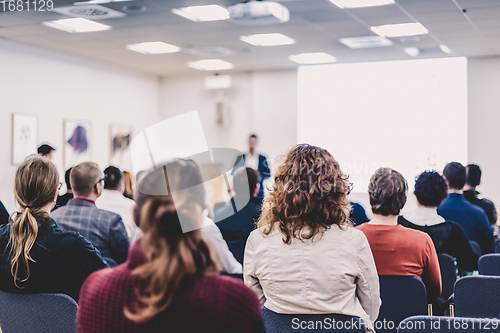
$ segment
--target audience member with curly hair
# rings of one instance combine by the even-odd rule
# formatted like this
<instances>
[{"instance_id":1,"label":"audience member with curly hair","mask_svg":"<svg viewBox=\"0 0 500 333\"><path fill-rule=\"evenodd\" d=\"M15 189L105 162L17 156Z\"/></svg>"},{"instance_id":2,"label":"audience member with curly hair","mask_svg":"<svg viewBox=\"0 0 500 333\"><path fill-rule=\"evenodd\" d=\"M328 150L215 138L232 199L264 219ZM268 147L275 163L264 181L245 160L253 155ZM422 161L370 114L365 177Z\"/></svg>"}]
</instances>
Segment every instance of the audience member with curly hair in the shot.
<instances>
[{"instance_id":1,"label":"audience member with curly hair","mask_svg":"<svg viewBox=\"0 0 500 333\"><path fill-rule=\"evenodd\" d=\"M370 202L373 214L372 220L357 227L359 230L363 231L368 239L375 261L379 276L416 276L422 279L426 287L428 299L432 303L441 293L441 275L436 250L431 238L425 233L398 225L398 216L407 199L408 184L405 178L398 172L389 168L379 168L371 178L368 189Z\"/></svg>"},{"instance_id":2,"label":"audience member with curly hair","mask_svg":"<svg viewBox=\"0 0 500 333\"><path fill-rule=\"evenodd\" d=\"M467 271L477 270L478 258L472 249L468 240L460 226L453 222L447 221L437 213L437 208L445 197L447 197L447 184L443 177L435 171L427 171L420 174L417 179L415 185L414 193L417 199L418 206L416 210L403 216L399 216L398 223L406 227L422 231L428 234L432 239L438 253L446 253L451 255L457 259L458 266Z\"/></svg>"},{"instance_id":3,"label":"audience member with curly hair","mask_svg":"<svg viewBox=\"0 0 500 333\"><path fill-rule=\"evenodd\" d=\"M379 295L379 283L375 265L369 245L363 233L353 228L349 220L350 205L347 199L350 189L347 178L342 172L339 165L329 152L319 147L302 144L296 146L289 151L275 173L273 186L263 204L263 210L258 223L258 229L253 231L248 238L244 259L244 275L245 283L252 288L264 302L265 308L278 313L335 313L360 317L367 323L376 320L381 303Z\"/></svg>"}]
</instances>

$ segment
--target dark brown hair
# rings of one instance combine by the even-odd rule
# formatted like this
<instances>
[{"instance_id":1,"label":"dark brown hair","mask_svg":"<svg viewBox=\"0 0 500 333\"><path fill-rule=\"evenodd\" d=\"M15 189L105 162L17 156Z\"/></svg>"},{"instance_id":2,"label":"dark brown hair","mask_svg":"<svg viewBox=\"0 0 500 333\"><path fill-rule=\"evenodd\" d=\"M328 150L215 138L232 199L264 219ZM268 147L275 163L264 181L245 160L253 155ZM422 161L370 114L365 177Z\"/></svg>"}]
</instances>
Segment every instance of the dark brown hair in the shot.
<instances>
[{"instance_id":1,"label":"dark brown hair","mask_svg":"<svg viewBox=\"0 0 500 333\"><path fill-rule=\"evenodd\" d=\"M189 224L200 227L206 205L203 187L186 191L195 183L202 184L202 178L198 167L192 160L172 160L163 167L158 168L142 178L144 183L139 182L139 189L136 199L135 215L144 234L140 241L140 246L146 257L146 262L134 270L133 274L139 277L143 284L143 288L137 291L137 302L130 307L124 309L125 316L134 322L143 323L150 320L169 306L181 283L189 276L218 275L220 271L216 253L203 238L199 229L184 233L182 228ZM162 196L161 192L167 190L168 194ZM162 184L165 188L161 189Z\"/></svg>"},{"instance_id":2,"label":"dark brown hair","mask_svg":"<svg viewBox=\"0 0 500 333\"><path fill-rule=\"evenodd\" d=\"M341 227L351 226L349 219L350 205L347 199L350 189L347 176L343 174L338 163L327 150L305 144L295 146L289 151L275 173L273 186L263 205L263 210L258 222L258 227L264 227L262 230L264 235L269 235L277 227L283 235L283 242L290 245L293 237L300 240L313 239L316 235L321 234L335 224Z\"/></svg>"},{"instance_id":3,"label":"dark brown hair","mask_svg":"<svg viewBox=\"0 0 500 333\"><path fill-rule=\"evenodd\" d=\"M30 255L30 251L35 243L38 233L39 227L51 220L49 214L41 209L55 199L59 183L59 178L57 170L55 166L49 159L39 156L35 156L27 159L20 165L15 174L15 186L14 191L16 200L21 207L21 211L14 215L14 219L10 223L10 233L9 240L11 273L14 278L14 284L17 286L18 281L23 282L30 277L29 261L35 262ZM19 275L23 275L22 279Z\"/></svg>"},{"instance_id":4,"label":"dark brown hair","mask_svg":"<svg viewBox=\"0 0 500 333\"><path fill-rule=\"evenodd\" d=\"M408 184L405 178L398 172L390 168L379 168L371 177L369 186L368 188L370 203L373 213L385 216L394 215L398 215L405 204L407 199Z\"/></svg>"}]
</instances>

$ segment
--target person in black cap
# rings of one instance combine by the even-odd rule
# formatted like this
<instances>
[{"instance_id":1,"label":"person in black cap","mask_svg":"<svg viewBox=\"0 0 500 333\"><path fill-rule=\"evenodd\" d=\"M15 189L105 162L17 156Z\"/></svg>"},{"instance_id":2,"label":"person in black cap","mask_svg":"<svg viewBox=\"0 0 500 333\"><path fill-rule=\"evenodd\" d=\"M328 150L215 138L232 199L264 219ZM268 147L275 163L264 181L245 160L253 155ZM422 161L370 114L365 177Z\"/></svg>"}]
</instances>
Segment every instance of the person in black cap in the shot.
<instances>
[{"instance_id":1,"label":"person in black cap","mask_svg":"<svg viewBox=\"0 0 500 333\"><path fill-rule=\"evenodd\" d=\"M37 150L38 154L51 160L53 156L53 152L55 151L55 148L47 144L43 144L39 146Z\"/></svg>"}]
</instances>

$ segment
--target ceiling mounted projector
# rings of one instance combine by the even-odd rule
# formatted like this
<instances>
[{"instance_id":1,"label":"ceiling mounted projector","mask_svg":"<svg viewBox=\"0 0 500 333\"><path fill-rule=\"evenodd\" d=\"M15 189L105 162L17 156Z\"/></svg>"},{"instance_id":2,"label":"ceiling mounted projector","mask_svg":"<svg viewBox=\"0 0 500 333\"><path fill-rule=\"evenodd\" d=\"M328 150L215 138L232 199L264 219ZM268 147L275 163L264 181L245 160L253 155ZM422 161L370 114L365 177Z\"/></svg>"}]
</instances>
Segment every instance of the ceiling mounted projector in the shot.
<instances>
[{"instance_id":1,"label":"ceiling mounted projector","mask_svg":"<svg viewBox=\"0 0 500 333\"><path fill-rule=\"evenodd\" d=\"M226 8L229 12L230 18L231 21L242 25L266 25L284 23L289 21L290 15L289 10L284 6L276 2L266 1L249 1L249 2L237 4Z\"/></svg>"}]
</instances>

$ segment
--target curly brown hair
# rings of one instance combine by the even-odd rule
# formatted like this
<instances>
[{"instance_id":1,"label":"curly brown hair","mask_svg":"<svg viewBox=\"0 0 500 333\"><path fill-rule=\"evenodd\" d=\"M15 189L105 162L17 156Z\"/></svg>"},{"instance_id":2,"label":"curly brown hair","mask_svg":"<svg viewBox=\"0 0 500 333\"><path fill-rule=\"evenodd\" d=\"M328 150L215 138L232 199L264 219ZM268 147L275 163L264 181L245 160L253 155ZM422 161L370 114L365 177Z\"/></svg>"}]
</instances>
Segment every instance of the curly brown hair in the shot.
<instances>
[{"instance_id":1,"label":"curly brown hair","mask_svg":"<svg viewBox=\"0 0 500 333\"><path fill-rule=\"evenodd\" d=\"M373 213L385 216L394 215L398 215L405 204L407 199L408 183L402 174L390 168L379 168L371 177L369 186L368 188L370 203Z\"/></svg>"},{"instance_id":2,"label":"curly brown hair","mask_svg":"<svg viewBox=\"0 0 500 333\"><path fill-rule=\"evenodd\" d=\"M313 239L317 234L321 235L333 225L336 224L340 227L347 227L352 225L349 219L350 205L347 199L350 189L350 184L346 176L342 172L338 163L327 150L306 144L300 144L288 151L283 161L276 171L274 177L274 184L269 194L265 199L262 212L258 222L258 226L266 237L278 226L283 236L283 242L290 245L293 238L301 240Z\"/></svg>"}]
</instances>

